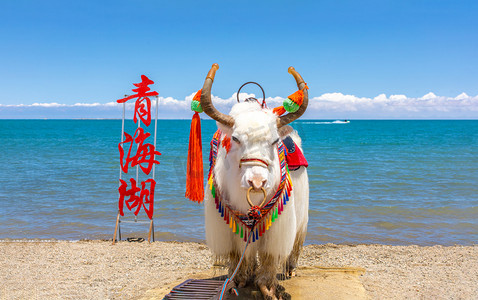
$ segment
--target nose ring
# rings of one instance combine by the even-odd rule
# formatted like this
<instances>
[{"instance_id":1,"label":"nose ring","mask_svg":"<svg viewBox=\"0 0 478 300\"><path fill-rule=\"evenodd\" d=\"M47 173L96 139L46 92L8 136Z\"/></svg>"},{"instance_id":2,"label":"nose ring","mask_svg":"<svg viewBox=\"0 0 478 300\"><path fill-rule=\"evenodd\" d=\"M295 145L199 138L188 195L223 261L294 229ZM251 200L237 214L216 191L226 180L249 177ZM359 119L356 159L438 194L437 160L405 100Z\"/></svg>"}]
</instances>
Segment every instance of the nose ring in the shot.
<instances>
[{"instance_id":1,"label":"nose ring","mask_svg":"<svg viewBox=\"0 0 478 300\"><path fill-rule=\"evenodd\" d=\"M254 206L250 199L250 193L252 189L253 191L253 187L251 187L247 190L246 197L248 203L251 207ZM262 193L263 191L264 198L262 202L259 206L261 208L265 203L267 198L267 194L265 188L263 187L261 187Z\"/></svg>"}]
</instances>

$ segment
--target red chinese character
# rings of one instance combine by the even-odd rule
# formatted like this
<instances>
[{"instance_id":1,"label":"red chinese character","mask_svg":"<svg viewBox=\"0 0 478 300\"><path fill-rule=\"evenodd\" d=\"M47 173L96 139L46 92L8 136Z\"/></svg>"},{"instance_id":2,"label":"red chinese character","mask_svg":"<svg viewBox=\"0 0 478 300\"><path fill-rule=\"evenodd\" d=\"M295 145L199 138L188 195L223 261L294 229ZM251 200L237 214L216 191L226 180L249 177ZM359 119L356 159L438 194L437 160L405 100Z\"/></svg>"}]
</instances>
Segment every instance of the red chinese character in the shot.
<instances>
[{"instance_id":1,"label":"red chinese character","mask_svg":"<svg viewBox=\"0 0 478 300\"><path fill-rule=\"evenodd\" d=\"M149 179L140 183L142 186L140 196L140 200L149 219L153 219L152 218L154 211L154 192L156 183L154 179ZM149 189L146 188L146 183L150 183ZM148 207L145 206L148 205Z\"/></svg>"},{"instance_id":2,"label":"red chinese character","mask_svg":"<svg viewBox=\"0 0 478 300\"><path fill-rule=\"evenodd\" d=\"M159 162L154 159L154 155L161 155L160 151L155 151L154 145L144 142L150 135L150 133L145 133L142 128L138 128L135 133L134 138L130 135L128 133L124 132L126 139L122 142L120 142L118 146L120 154L120 160L121 168L124 173L128 173L128 167L130 163L132 167L139 165L142 170L145 174L149 175L152 168L153 164L159 164ZM127 156L124 159L124 150L121 145L126 143L130 143ZM131 151L133 147L135 141L137 145L137 150L134 156L131 156ZM144 163L148 163L146 167L142 167Z\"/></svg>"},{"instance_id":3,"label":"red chinese character","mask_svg":"<svg viewBox=\"0 0 478 300\"><path fill-rule=\"evenodd\" d=\"M123 180L120 179L121 185L118 190L120 195L119 200L119 211L122 217L124 216L123 207L126 202L126 206L130 211L135 208L134 214L137 215L142 207L143 207L149 219L153 219L152 218L154 211L154 191L156 183L153 179L149 179L145 181L141 182L141 189L136 186L136 180L132 178L130 180L131 184L131 188L127 190L127 183ZM148 182L150 184L149 189L145 187ZM141 192L138 197L137 192ZM126 200L125 202L125 197L130 197Z\"/></svg>"},{"instance_id":4,"label":"red chinese character","mask_svg":"<svg viewBox=\"0 0 478 300\"><path fill-rule=\"evenodd\" d=\"M118 103L123 103L131 99L152 96L156 96L159 94L155 91L151 92L147 92L151 89L147 86L155 83L145 75L141 75L142 82L134 84L134 85L139 88L133 89L131 90L137 94L131 95L122 99L117 100Z\"/></svg>"},{"instance_id":5,"label":"red chinese character","mask_svg":"<svg viewBox=\"0 0 478 300\"><path fill-rule=\"evenodd\" d=\"M146 126L149 126L151 121L151 100L147 97L152 96L157 96L158 94L156 91L148 92L151 89L147 86L155 83L144 75L141 76L142 82L140 83L134 84L137 88L131 90L137 93L116 101L119 103L123 103L129 100L134 98L138 98L135 103L134 118L134 123L137 123L137 115L140 119Z\"/></svg>"},{"instance_id":6,"label":"red chinese character","mask_svg":"<svg viewBox=\"0 0 478 300\"><path fill-rule=\"evenodd\" d=\"M149 126L151 122L151 100L147 97L143 97L143 98L136 100L135 104L134 115L134 123L137 123L137 116L139 116L140 120L147 126ZM146 105L142 102L145 101Z\"/></svg>"},{"instance_id":7,"label":"red chinese character","mask_svg":"<svg viewBox=\"0 0 478 300\"><path fill-rule=\"evenodd\" d=\"M122 217L123 216L124 216L123 208L125 201L125 197L130 197L126 200L126 204L129 210L131 210L131 206L129 203L133 202L134 203L138 202L139 197L135 194L141 190L141 189L136 186L136 182L132 177L130 180L132 187L128 191L127 187L127 183L124 180L120 179L121 185L118 189L119 191L120 196L119 201L119 211ZM136 216L139 210L138 209L135 213Z\"/></svg>"}]
</instances>

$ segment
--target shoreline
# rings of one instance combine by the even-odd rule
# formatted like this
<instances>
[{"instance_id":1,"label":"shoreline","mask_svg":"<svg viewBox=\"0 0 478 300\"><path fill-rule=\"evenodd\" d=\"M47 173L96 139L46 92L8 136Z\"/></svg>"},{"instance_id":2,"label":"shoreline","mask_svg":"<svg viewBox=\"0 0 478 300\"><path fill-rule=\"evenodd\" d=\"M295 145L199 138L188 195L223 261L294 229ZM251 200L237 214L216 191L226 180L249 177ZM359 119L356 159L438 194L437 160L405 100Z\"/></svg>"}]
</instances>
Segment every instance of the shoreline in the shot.
<instances>
[{"instance_id":1,"label":"shoreline","mask_svg":"<svg viewBox=\"0 0 478 300\"><path fill-rule=\"evenodd\" d=\"M75 298L90 299L132 299L141 298L148 290L160 287L172 288L172 284L185 277L210 270L213 264L211 253L205 244L191 242L134 242L120 241L114 245L109 241L94 240L72 241L53 240L45 241L32 239L27 241L0 241L0 299L44 298L53 299ZM367 271L359 278L371 299L449 299L453 298L470 299L478 295L478 245L468 246L422 246L352 245L323 244L304 246L299 262L300 267L314 266L331 267L360 267Z\"/></svg>"},{"instance_id":2,"label":"shoreline","mask_svg":"<svg viewBox=\"0 0 478 300\"><path fill-rule=\"evenodd\" d=\"M345 246L349 246L353 247L358 246L379 246L402 247L408 247L412 246L421 247L435 247L433 246L448 247L460 246L467 247L474 247L478 246L478 242L474 243L460 244L461 243L445 244L412 244L414 243L406 244L390 244L378 242L373 242L369 243L365 242L355 243L341 243L313 241L309 241L305 240L304 247L311 246L328 245ZM0 238L0 243L46 243L67 242L71 243L84 242L112 242L112 239L98 238L69 239L45 238L10 238ZM153 242L166 243L185 243L206 244L205 240L196 239L170 239L160 240L158 239ZM124 238L119 242L126 242L129 236ZM147 237L144 237L144 242L147 243ZM135 235L131 238L141 238Z\"/></svg>"}]
</instances>

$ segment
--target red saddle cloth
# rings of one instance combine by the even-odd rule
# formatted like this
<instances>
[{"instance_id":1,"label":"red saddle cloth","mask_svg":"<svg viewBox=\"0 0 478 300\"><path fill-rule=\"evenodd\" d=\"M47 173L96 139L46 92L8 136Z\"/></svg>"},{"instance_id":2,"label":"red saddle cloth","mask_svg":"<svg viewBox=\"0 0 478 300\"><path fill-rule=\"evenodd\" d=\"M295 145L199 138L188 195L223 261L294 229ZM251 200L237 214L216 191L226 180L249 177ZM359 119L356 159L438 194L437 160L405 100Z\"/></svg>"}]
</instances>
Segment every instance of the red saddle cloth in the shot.
<instances>
[{"instance_id":1,"label":"red saddle cloth","mask_svg":"<svg viewBox=\"0 0 478 300\"><path fill-rule=\"evenodd\" d=\"M284 144L286 148L287 153L286 156L286 161L288 165L289 170L292 171L296 170L302 166L307 167L308 167L308 163L305 157L300 149L295 143L292 139L292 138L288 136L283 141Z\"/></svg>"}]
</instances>

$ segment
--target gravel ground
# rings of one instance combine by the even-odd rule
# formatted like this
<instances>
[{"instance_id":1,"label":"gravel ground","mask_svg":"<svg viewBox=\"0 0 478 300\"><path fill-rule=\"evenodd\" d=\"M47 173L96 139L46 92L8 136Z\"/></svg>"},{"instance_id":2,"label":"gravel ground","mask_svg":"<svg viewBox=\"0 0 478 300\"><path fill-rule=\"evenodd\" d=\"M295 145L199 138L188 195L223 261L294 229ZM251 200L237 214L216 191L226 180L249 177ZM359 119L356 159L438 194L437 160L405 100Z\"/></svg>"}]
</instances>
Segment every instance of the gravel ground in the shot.
<instances>
[{"instance_id":1,"label":"gravel ground","mask_svg":"<svg viewBox=\"0 0 478 300\"><path fill-rule=\"evenodd\" d=\"M428 247L412 246L361 245L353 246L326 244L328 245L312 245L305 247L300 261L301 265L342 266L355 266L365 268L367 273L360 278L371 299L478 299L478 245L470 246L434 246Z\"/></svg>"},{"instance_id":2,"label":"gravel ground","mask_svg":"<svg viewBox=\"0 0 478 300\"><path fill-rule=\"evenodd\" d=\"M0 299L133 299L141 297L147 290L171 284L190 274L209 270L212 264L211 253L204 244L170 242L138 243L120 242L114 245L107 241L81 241L77 242L61 241L0 241ZM366 273L360 278L371 299L478 299L478 245L473 246L429 247L407 246L363 245L341 245L328 244L305 246L300 261L300 266L344 267L349 266L366 268Z\"/></svg>"}]
</instances>

